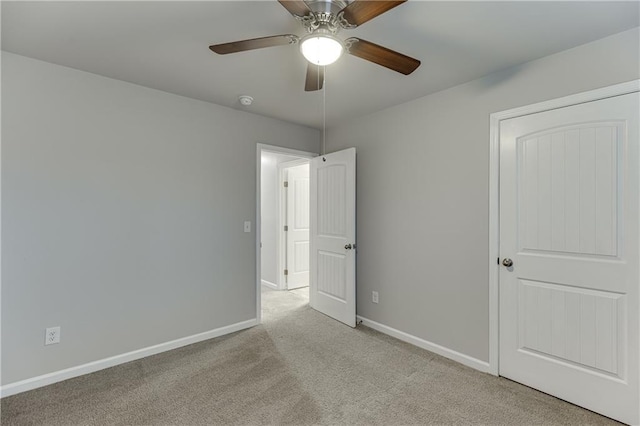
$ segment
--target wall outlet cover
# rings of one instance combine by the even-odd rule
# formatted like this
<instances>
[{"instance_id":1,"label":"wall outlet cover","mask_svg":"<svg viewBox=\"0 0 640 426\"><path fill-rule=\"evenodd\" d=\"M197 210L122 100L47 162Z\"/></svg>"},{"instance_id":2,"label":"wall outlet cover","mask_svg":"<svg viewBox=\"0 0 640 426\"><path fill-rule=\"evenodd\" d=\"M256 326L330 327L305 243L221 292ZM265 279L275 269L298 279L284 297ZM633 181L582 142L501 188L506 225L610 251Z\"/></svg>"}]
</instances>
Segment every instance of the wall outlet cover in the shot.
<instances>
[{"instance_id":1,"label":"wall outlet cover","mask_svg":"<svg viewBox=\"0 0 640 426\"><path fill-rule=\"evenodd\" d=\"M45 333L45 345L57 344L60 343L60 339L61 327L57 326L58 327L54 327L46 328Z\"/></svg>"}]
</instances>

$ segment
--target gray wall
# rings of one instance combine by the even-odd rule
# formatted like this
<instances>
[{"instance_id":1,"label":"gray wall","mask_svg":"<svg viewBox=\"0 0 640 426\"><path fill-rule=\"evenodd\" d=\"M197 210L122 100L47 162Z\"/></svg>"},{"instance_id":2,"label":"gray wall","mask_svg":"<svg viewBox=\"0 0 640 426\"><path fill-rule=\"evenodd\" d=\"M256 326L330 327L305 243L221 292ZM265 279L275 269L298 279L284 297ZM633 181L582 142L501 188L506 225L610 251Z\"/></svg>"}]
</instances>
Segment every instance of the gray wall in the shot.
<instances>
[{"instance_id":1,"label":"gray wall","mask_svg":"<svg viewBox=\"0 0 640 426\"><path fill-rule=\"evenodd\" d=\"M329 129L327 139L327 152L350 147L357 147L357 313L367 318L484 361L488 361L488 274L489 114L495 112L639 78L639 31L634 29L422 98ZM379 304L371 304L372 290L379 291Z\"/></svg>"},{"instance_id":2,"label":"gray wall","mask_svg":"<svg viewBox=\"0 0 640 426\"><path fill-rule=\"evenodd\" d=\"M256 297L255 264L256 142L317 152L319 131L14 55L2 53L2 384L13 382L255 318ZM44 327L61 325L62 344L44 347ZM243 220L252 220L252 233L243 233Z\"/></svg>"}]
</instances>

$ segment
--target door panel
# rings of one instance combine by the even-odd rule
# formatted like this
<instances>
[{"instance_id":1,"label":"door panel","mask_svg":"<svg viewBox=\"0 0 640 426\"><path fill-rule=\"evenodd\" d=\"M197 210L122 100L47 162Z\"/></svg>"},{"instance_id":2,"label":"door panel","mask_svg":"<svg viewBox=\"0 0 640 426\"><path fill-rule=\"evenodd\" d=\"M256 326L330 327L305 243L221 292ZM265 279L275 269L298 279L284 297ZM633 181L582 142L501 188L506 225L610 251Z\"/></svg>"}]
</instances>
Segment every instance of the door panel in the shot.
<instances>
[{"instance_id":1,"label":"door panel","mask_svg":"<svg viewBox=\"0 0 640 426\"><path fill-rule=\"evenodd\" d=\"M640 422L639 317L639 196L639 95L635 93L502 121L500 125L500 256L513 259L513 267L502 267L500 273L500 374L621 421L634 424Z\"/></svg>"},{"instance_id":2,"label":"door panel","mask_svg":"<svg viewBox=\"0 0 640 426\"><path fill-rule=\"evenodd\" d=\"M309 285L309 171L309 164L304 164L287 169L288 190L287 195L287 272L287 286L289 290Z\"/></svg>"},{"instance_id":3,"label":"door panel","mask_svg":"<svg viewBox=\"0 0 640 426\"><path fill-rule=\"evenodd\" d=\"M618 340L624 325L623 307L626 296L614 293L590 290L551 283L526 280L518 280L519 308L521 312L519 316L519 349L546 356L550 356L559 361L609 373L622 379L618 358L622 354Z\"/></svg>"},{"instance_id":4,"label":"door panel","mask_svg":"<svg viewBox=\"0 0 640 426\"><path fill-rule=\"evenodd\" d=\"M519 162L521 167L518 191L521 197L520 206L520 249L528 251L549 251L580 254L592 254L608 256L617 256L617 216L619 204L617 183L621 178L618 162L620 152L620 138L616 135L623 130L621 123L602 123L598 122L569 126L520 138L517 145Z\"/></svg>"},{"instance_id":5,"label":"door panel","mask_svg":"<svg viewBox=\"0 0 640 426\"><path fill-rule=\"evenodd\" d=\"M318 267L317 292L327 296L333 297L342 303L346 303L346 260L346 255L338 254L319 250L317 255Z\"/></svg>"},{"instance_id":6,"label":"door panel","mask_svg":"<svg viewBox=\"0 0 640 426\"><path fill-rule=\"evenodd\" d=\"M317 173L317 182L318 186L317 201L319 206L323 206L323 208L318 210L317 223L317 232L319 236L326 237L345 237L346 223L346 199L345 195L346 185L346 166L342 164L337 164L318 168Z\"/></svg>"},{"instance_id":7,"label":"door panel","mask_svg":"<svg viewBox=\"0 0 640 426\"><path fill-rule=\"evenodd\" d=\"M311 194L311 207L310 306L315 309L350 326L355 328L355 148L324 155L311 160L310 182Z\"/></svg>"}]
</instances>

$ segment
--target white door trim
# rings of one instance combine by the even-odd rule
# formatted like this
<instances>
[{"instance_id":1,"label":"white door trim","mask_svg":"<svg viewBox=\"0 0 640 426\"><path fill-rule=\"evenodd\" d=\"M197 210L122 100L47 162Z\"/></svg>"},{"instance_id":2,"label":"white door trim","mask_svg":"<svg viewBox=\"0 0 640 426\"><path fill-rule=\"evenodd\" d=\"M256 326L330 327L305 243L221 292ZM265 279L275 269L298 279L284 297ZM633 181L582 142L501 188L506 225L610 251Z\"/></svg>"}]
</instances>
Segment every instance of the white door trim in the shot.
<instances>
[{"instance_id":1,"label":"white door trim","mask_svg":"<svg viewBox=\"0 0 640 426\"><path fill-rule=\"evenodd\" d=\"M260 245L261 241L261 156L262 152L268 152L293 155L310 159L317 156L317 153L298 150L260 143L256 144L256 187L255 191L256 197L256 205L255 228L256 238L255 242L256 252L256 265L255 263L256 274L255 278L256 282L256 323L260 324L262 319L261 314L261 251Z\"/></svg>"},{"instance_id":2,"label":"white door trim","mask_svg":"<svg viewBox=\"0 0 640 426\"><path fill-rule=\"evenodd\" d=\"M490 164L489 187L489 372L494 375L499 376L499 295L498 291L499 285L499 266L497 260L500 254L499 247L500 236L499 231L499 199L500 121L517 117L594 101L640 91L640 79L627 82L538 103L490 114Z\"/></svg>"}]
</instances>

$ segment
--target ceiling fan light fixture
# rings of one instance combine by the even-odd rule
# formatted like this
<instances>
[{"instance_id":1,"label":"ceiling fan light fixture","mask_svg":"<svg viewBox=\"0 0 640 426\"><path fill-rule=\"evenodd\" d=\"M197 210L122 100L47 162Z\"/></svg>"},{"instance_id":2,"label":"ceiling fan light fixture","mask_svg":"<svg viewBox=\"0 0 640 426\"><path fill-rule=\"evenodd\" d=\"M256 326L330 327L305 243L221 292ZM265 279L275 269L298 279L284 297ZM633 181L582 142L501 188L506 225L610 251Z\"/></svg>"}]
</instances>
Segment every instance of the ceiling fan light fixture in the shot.
<instances>
[{"instance_id":1,"label":"ceiling fan light fixture","mask_svg":"<svg viewBox=\"0 0 640 426\"><path fill-rule=\"evenodd\" d=\"M305 36L300 42L300 50L304 57L312 64L322 66L328 65L335 62L342 54L344 49L341 41L337 38L329 34L321 34L316 33Z\"/></svg>"}]
</instances>

